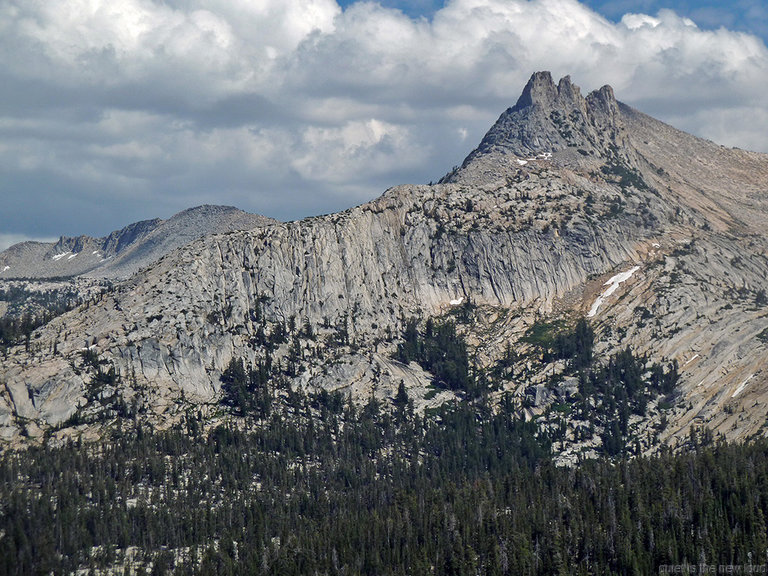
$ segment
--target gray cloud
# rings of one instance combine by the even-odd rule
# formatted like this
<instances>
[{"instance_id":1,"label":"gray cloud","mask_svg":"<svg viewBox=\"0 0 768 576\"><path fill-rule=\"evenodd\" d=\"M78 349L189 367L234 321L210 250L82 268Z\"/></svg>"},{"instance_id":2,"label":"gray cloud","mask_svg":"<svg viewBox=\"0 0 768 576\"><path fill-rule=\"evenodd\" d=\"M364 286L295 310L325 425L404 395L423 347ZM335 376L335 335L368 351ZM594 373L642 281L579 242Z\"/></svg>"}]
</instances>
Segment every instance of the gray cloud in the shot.
<instances>
[{"instance_id":1,"label":"gray cloud","mask_svg":"<svg viewBox=\"0 0 768 576\"><path fill-rule=\"evenodd\" d=\"M373 4L354 4L343 11L334 0L216 0L124 0L120 2L73 0L46 3L0 0L0 232L22 237L85 233L104 234L135 220L168 215L197 203L222 203L284 219L342 209L378 195L391 184L434 181L463 159L502 111L514 102L531 72L548 68L556 76L569 74L588 91L610 82L621 100L691 132L724 143L768 152L768 135L754 118L768 118L768 50L760 39L737 31L699 29L693 22L666 10L652 16L628 13L618 24L607 20L574 0L453 0L427 20Z\"/></svg>"}]
</instances>

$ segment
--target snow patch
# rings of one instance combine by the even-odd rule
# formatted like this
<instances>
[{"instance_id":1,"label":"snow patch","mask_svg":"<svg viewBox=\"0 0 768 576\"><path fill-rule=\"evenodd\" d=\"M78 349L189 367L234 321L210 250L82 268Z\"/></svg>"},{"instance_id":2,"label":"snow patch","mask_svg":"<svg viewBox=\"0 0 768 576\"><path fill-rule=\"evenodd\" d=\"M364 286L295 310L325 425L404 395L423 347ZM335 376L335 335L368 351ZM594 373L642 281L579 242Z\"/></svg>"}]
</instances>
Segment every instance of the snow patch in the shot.
<instances>
[{"instance_id":1,"label":"snow patch","mask_svg":"<svg viewBox=\"0 0 768 576\"><path fill-rule=\"evenodd\" d=\"M4 272L10 269L10 266L6 265L3 269L2 271Z\"/></svg>"},{"instance_id":2,"label":"snow patch","mask_svg":"<svg viewBox=\"0 0 768 576\"><path fill-rule=\"evenodd\" d=\"M453 300L450 301L450 305L455 306L461 305L463 303L464 299L464 297L460 297L460 298Z\"/></svg>"},{"instance_id":3,"label":"snow patch","mask_svg":"<svg viewBox=\"0 0 768 576\"><path fill-rule=\"evenodd\" d=\"M738 396L744 389L749 381L754 377L754 373L753 375L749 376L746 380L739 385L732 395L732 399Z\"/></svg>"},{"instance_id":4,"label":"snow patch","mask_svg":"<svg viewBox=\"0 0 768 576\"><path fill-rule=\"evenodd\" d=\"M528 161L520 159L516 159L516 162L521 166L527 165Z\"/></svg>"},{"instance_id":5,"label":"snow patch","mask_svg":"<svg viewBox=\"0 0 768 576\"><path fill-rule=\"evenodd\" d=\"M635 266L627 271L616 275L610 278L604 285L608 287L595 301L592 305L588 314L587 317L595 317L599 307L604 303L605 299L612 295L619 287L621 283L622 283L629 279L636 271L640 269L640 266Z\"/></svg>"},{"instance_id":6,"label":"snow patch","mask_svg":"<svg viewBox=\"0 0 768 576\"><path fill-rule=\"evenodd\" d=\"M78 255L77 253L74 253L67 257L69 258L66 259L70 260Z\"/></svg>"},{"instance_id":7,"label":"snow patch","mask_svg":"<svg viewBox=\"0 0 768 576\"><path fill-rule=\"evenodd\" d=\"M686 361L683 365L683 367L686 366L700 356L699 355L698 353L693 356L693 357Z\"/></svg>"},{"instance_id":8,"label":"snow patch","mask_svg":"<svg viewBox=\"0 0 768 576\"><path fill-rule=\"evenodd\" d=\"M92 255L97 255L99 253L98 250L96 250L92 252Z\"/></svg>"},{"instance_id":9,"label":"snow patch","mask_svg":"<svg viewBox=\"0 0 768 576\"><path fill-rule=\"evenodd\" d=\"M58 261L59 260L70 253L71 252L66 252L64 253L58 254L53 256L52 258L54 261Z\"/></svg>"}]
</instances>

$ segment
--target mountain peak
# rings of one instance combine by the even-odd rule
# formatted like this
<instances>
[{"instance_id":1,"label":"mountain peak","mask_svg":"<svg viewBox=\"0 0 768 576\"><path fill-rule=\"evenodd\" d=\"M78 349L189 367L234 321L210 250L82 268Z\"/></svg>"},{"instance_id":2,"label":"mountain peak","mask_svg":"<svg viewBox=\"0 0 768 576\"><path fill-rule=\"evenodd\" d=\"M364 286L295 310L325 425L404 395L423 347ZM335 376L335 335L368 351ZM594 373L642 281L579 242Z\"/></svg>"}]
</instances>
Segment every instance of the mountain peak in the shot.
<instances>
[{"instance_id":1,"label":"mountain peak","mask_svg":"<svg viewBox=\"0 0 768 576\"><path fill-rule=\"evenodd\" d=\"M522 93L513 109L518 110L538 104L553 102L557 96L557 88L549 71L542 71L533 74L524 88Z\"/></svg>"},{"instance_id":2,"label":"mountain peak","mask_svg":"<svg viewBox=\"0 0 768 576\"><path fill-rule=\"evenodd\" d=\"M570 75L563 76L556 85L549 71L540 71L533 74L524 88L515 106L507 111L519 111L529 107L537 106L544 109L556 108L569 109L575 106L580 107L585 101L599 103L612 108L616 103L614 92L610 85L605 85L599 89L592 92L585 99L581 93L580 87L572 82Z\"/></svg>"},{"instance_id":3,"label":"mountain peak","mask_svg":"<svg viewBox=\"0 0 768 576\"><path fill-rule=\"evenodd\" d=\"M565 76L555 83L550 72L541 70L532 75L514 106L506 110L487 133L476 150L469 155L462 166L462 170L467 169L482 157L492 153L517 156L522 159L541 154L556 154L561 152L562 162L583 164L587 157L595 159L607 155L613 146L627 144L620 109L612 88L606 85L584 97L579 87L571 81L570 76ZM450 174L444 181L457 180L458 174Z\"/></svg>"},{"instance_id":4,"label":"mountain peak","mask_svg":"<svg viewBox=\"0 0 768 576\"><path fill-rule=\"evenodd\" d=\"M620 115L619 104L615 97L612 87L608 85L604 85L603 87L590 93L586 99L586 104L591 116L593 125L599 128L608 128L615 127L620 124L618 117Z\"/></svg>"},{"instance_id":5,"label":"mountain peak","mask_svg":"<svg viewBox=\"0 0 768 576\"><path fill-rule=\"evenodd\" d=\"M552 108L563 107L570 108L585 101L581 95L580 88L572 83L569 75L560 79L556 86L549 71L541 71L533 74L526 85L513 110L521 110L529 107L538 106L542 108Z\"/></svg>"}]
</instances>

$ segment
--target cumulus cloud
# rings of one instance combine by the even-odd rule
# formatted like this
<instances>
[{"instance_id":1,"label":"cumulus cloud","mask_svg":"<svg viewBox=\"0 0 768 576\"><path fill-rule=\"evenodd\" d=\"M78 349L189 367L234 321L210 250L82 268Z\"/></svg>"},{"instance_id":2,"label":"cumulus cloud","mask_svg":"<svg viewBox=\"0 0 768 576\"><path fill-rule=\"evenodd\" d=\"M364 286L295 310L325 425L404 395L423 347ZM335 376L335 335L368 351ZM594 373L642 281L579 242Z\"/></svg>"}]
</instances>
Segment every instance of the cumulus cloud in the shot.
<instances>
[{"instance_id":1,"label":"cumulus cloud","mask_svg":"<svg viewBox=\"0 0 768 576\"><path fill-rule=\"evenodd\" d=\"M618 22L610 22L575 0L450 0L429 19L412 17L372 2L357 2L343 9L333 0L122 0L65 0L61 2L0 1L0 231L35 236L85 233L102 234L136 219L163 216L202 202L230 204L284 219L340 209L373 197L392 184L434 181L465 157L500 113L515 101L531 72L548 69L556 76L568 74L587 91L610 82L620 99L691 132L728 144L768 151L768 135L754 119L768 116L768 49L757 37L724 29L702 30L692 21L665 9L655 14L628 13Z\"/></svg>"}]
</instances>

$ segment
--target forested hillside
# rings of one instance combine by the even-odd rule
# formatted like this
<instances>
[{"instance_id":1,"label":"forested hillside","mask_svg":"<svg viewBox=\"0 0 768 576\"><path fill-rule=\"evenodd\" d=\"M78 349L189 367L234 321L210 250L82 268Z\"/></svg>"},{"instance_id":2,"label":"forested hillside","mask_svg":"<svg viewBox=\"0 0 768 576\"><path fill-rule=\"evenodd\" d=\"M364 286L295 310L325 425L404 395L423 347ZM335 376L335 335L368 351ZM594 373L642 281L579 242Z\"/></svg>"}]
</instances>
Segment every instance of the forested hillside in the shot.
<instances>
[{"instance_id":1,"label":"forested hillside","mask_svg":"<svg viewBox=\"0 0 768 576\"><path fill-rule=\"evenodd\" d=\"M196 416L190 415L185 430L162 432L113 430L111 441L97 444L76 443L6 453L0 462L0 574L58 574L86 568L168 574L650 574L662 565L683 563L734 564L762 563L768 544L765 519L768 508L768 442L761 440L743 445L718 444L707 433L691 437L688 452L646 458L586 461L574 468L555 467L550 458L551 439L537 432L536 426L516 419L506 401L495 414L483 400L460 403L423 418L413 414L406 396L390 410L373 401L359 410L336 394L293 395L286 402L291 419L275 415L263 425L245 429L225 424L205 434L198 429Z\"/></svg>"}]
</instances>

